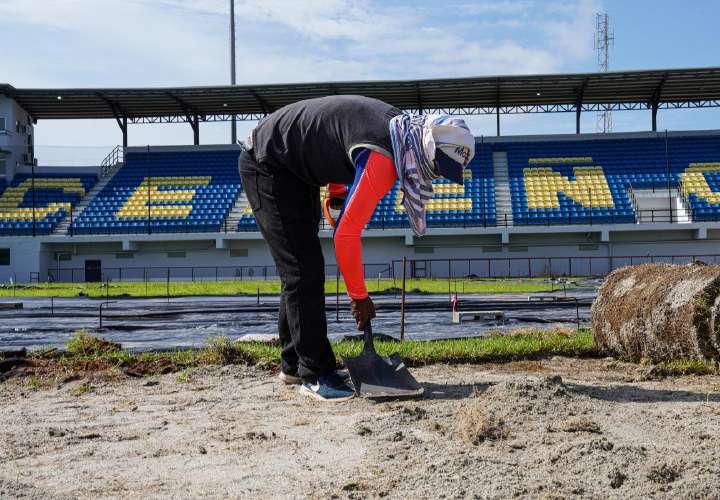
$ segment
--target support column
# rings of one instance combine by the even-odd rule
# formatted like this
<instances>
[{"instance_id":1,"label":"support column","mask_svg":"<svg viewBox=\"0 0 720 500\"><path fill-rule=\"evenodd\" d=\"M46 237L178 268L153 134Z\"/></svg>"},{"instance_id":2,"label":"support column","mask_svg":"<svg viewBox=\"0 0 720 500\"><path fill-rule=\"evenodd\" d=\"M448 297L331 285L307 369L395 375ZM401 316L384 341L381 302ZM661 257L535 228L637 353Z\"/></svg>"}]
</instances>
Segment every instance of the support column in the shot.
<instances>
[{"instance_id":1,"label":"support column","mask_svg":"<svg viewBox=\"0 0 720 500\"><path fill-rule=\"evenodd\" d=\"M193 131L193 140L194 145L199 145L199 120L198 115L193 115L191 124Z\"/></svg>"},{"instance_id":2,"label":"support column","mask_svg":"<svg viewBox=\"0 0 720 500\"><path fill-rule=\"evenodd\" d=\"M500 118L500 109L501 105L500 98L500 85L499 80L496 83L496 133L498 137L501 135Z\"/></svg>"},{"instance_id":3,"label":"support column","mask_svg":"<svg viewBox=\"0 0 720 500\"><path fill-rule=\"evenodd\" d=\"M651 111L652 116L651 123L651 130L654 132L658 131L657 130L657 121L658 103L653 101Z\"/></svg>"},{"instance_id":4,"label":"support column","mask_svg":"<svg viewBox=\"0 0 720 500\"><path fill-rule=\"evenodd\" d=\"M580 86L576 91L576 134L580 134L581 122L581 118L582 106L584 97L584 93L587 87L589 80L588 78L585 78Z\"/></svg>"},{"instance_id":5,"label":"support column","mask_svg":"<svg viewBox=\"0 0 720 500\"><path fill-rule=\"evenodd\" d=\"M661 98L663 87L667 79L667 74L664 74L658 83L649 101L650 106L652 115L651 124L652 131L655 132L657 131L657 114Z\"/></svg>"},{"instance_id":6,"label":"support column","mask_svg":"<svg viewBox=\"0 0 720 500\"><path fill-rule=\"evenodd\" d=\"M122 135L122 143L124 148L127 148L128 141L127 136L127 116L121 116L114 112L116 121L121 131Z\"/></svg>"},{"instance_id":7,"label":"support column","mask_svg":"<svg viewBox=\"0 0 720 500\"><path fill-rule=\"evenodd\" d=\"M122 132L122 144L124 149L128 147L128 143L127 122L127 117L123 117L122 122L121 128Z\"/></svg>"},{"instance_id":8,"label":"support column","mask_svg":"<svg viewBox=\"0 0 720 500\"><path fill-rule=\"evenodd\" d=\"M581 106L576 106L576 134L580 134L581 114Z\"/></svg>"},{"instance_id":9,"label":"support column","mask_svg":"<svg viewBox=\"0 0 720 500\"><path fill-rule=\"evenodd\" d=\"M414 244L414 233L411 231L406 231L404 237L404 242L406 246L413 246Z\"/></svg>"}]
</instances>

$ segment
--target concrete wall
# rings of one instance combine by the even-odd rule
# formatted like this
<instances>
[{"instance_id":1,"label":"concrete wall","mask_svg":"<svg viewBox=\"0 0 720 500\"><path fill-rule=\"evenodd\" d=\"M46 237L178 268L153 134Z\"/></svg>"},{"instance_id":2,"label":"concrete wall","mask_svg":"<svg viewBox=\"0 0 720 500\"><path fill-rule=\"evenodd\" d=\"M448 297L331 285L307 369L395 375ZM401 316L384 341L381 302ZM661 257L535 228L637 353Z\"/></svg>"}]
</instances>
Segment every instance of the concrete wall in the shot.
<instances>
[{"instance_id":1,"label":"concrete wall","mask_svg":"<svg viewBox=\"0 0 720 500\"><path fill-rule=\"evenodd\" d=\"M27 237L23 238L0 238L0 249L9 249L10 253L10 266L0 265L0 283L6 283L12 280L23 283L30 282L34 275L38 279L42 280L46 279L47 273L41 273L40 250L42 244L38 238Z\"/></svg>"},{"instance_id":2,"label":"concrete wall","mask_svg":"<svg viewBox=\"0 0 720 500\"><path fill-rule=\"evenodd\" d=\"M100 166L38 166L34 168L35 175L39 176L45 174L81 175L86 174L100 175ZM30 174L33 170L30 165L25 165L16 168L15 174Z\"/></svg>"},{"instance_id":3,"label":"concrete wall","mask_svg":"<svg viewBox=\"0 0 720 500\"><path fill-rule=\"evenodd\" d=\"M483 231L461 230L436 230L421 238L415 238L407 231L367 231L363 243L363 258L367 278L400 276L402 257L409 258L408 272L414 276L438 277L475 275L481 277L568 275L603 275L620 266L649 261L683 262L697 258L709 263L720 262L720 224L661 224L653 225L637 225L552 228L515 229L504 235L493 229ZM125 236L10 238L0 239L0 248L12 248L11 267L0 267L0 280L5 281L15 274L20 282L30 281L32 272L39 272L42 281L49 276L58 281L84 281L86 260L101 260L104 278L115 280L166 279L169 267L171 279L182 280L221 279L253 279L276 276L274 265L265 243L257 233L194 235L182 234ZM333 278L336 272L334 253L330 232L322 232L321 240L326 262L326 275Z\"/></svg>"},{"instance_id":4,"label":"concrete wall","mask_svg":"<svg viewBox=\"0 0 720 500\"><path fill-rule=\"evenodd\" d=\"M101 260L104 277L114 280L166 279L168 266L173 279L230 279L263 276L263 272L274 274L274 268L263 271L262 266L274 266L262 240L253 240L223 248L217 248L215 239L209 240L140 242L130 250L124 250L121 242L62 244L44 244L42 250L48 264L43 272L49 273L59 281L83 281L86 260Z\"/></svg>"},{"instance_id":5,"label":"concrete wall","mask_svg":"<svg viewBox=\"0 0 720 500\"><path fill-rule=\"evenodd\" d=\"M9 182L15 173L16 169L25 164L29 164L33 161L31 157L29 162L23 159L23 155L35 149L30 146L34 144L34 127L30 115L13 100L0 94L0 117L5 118L5 130L0 131L0 159L4 159L6 163L6 177ZM19 122L21 129L19 133L15 122Z\"/></svg>"}]
</instances>

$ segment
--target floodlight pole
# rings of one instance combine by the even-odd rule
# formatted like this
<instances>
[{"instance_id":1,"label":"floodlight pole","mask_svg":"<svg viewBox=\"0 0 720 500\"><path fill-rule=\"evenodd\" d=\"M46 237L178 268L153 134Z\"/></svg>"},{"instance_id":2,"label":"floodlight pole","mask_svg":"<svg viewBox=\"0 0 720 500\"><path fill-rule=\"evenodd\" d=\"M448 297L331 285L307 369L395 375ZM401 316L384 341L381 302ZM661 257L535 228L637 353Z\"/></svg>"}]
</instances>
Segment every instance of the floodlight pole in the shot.
<instances>
[{"instance_id":1,"label":"floodlight pole","mask_svg":"<svg viewBox=\"0 0 720 500\"><path fill-rule=\"evenodd\" d=\"M147 145L146 156L145 174L145 179L147 183L147 230L148 234L151 234L151 204L150 177L149 173L150 151L150 147L151 146Z\"/></svg>"},{"instance_id":2,"label":"floodlight pole","mask_svg":"<svg viewBox=\"0 0 720 500\"><path fill-rule=\"evenodd\" d=\"M668 145L668 132L666 128L664 136L665 141L665 170L667 181L668 200L669 204L670 221L672 224L673 220L672 197L671 190L671 180L669 168Z\"/></svg>"},{"instance_id":3,"label":"floodlight pole","mask_svg":"<svg viewBox=\"0 0 720 500\"><path fill-rule=\"evenodd\" d=\"M230 0L230 58L231 80L231 84L232 86L236 85L236 66L235 43L235 0ZM232 114L231 125L231 144L237 144L237 130L236 117L234 111L231 110Z\"/></svg>"},{"instance_id":4,"label":"floodlight pole","mask_svg":"<svg viewBox=\"0 0 720 500\"><path fill-rule=\"evenodd\" d=\"M34 161L35 160L31 159L31 180L32 202L32 236L35 237L36 235L36 219L35 204L36 206L35 197L35 170Z\"/></svg>"}]
</instances>

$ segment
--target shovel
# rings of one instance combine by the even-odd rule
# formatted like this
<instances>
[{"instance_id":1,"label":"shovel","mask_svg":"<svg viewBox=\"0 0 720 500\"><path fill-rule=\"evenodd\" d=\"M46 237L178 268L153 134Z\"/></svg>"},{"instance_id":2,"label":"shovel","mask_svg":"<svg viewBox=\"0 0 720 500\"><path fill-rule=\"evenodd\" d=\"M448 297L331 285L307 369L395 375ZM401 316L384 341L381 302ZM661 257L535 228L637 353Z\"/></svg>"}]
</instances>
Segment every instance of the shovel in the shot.
<instances>
[{"instance_id":1,"label":"shovel","mask_svg":"<svg viewBox=\"0 0 720 500\"><path fill-rule=\"evenodd\" d=\"M379 356L374 347L371 323L367 321L364 331L364 347L362 352L359 356L352 358L342 358L349 373L354 386L356 395L371 398L376 398L416 396L423 394L423 388L411 374L397 353L384 357Z\"/></svg>"}]
</instances>

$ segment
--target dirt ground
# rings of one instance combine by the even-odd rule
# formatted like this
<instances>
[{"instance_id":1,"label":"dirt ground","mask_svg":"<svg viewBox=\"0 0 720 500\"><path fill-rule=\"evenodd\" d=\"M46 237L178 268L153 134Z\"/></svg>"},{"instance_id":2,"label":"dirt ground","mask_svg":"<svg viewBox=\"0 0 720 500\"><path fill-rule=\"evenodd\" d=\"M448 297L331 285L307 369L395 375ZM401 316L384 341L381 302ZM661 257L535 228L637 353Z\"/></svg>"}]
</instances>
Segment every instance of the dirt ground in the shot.
<instances>
[{"instance_id":1,"label":"dirt ground","mask_svg":"<svg viewBox=\"0 0 720 500\"><path fill-rule=\"evenodd\" d=\"M323 405L279 384L273 373L243 366L211 367L157 377L113 381L75 380L46 388L34 389L25 381L13 380L0 384L0 497L50 498L135 497L173 497L446 498L564 498L720 498L720 377L699 377L647 380L641 367L608 360L556 359L495 365L432 366L413 370L427 394L419 400L374 402L361 399L338 405Z\"/></svg>"}]
</instances>

